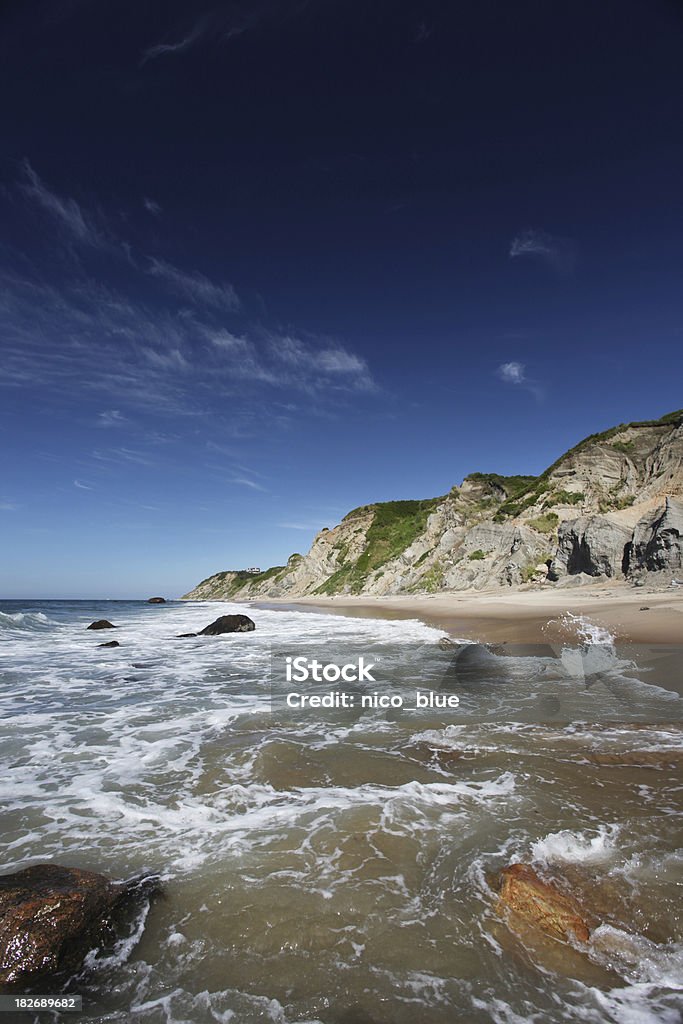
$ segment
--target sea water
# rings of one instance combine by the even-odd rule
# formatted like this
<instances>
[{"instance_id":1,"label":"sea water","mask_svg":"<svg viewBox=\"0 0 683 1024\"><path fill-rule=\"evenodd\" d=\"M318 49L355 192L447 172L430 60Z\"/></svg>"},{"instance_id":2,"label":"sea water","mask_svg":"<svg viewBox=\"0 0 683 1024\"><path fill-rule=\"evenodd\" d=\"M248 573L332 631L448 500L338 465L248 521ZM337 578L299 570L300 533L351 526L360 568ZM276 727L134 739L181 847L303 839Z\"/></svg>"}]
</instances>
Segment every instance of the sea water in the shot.
<instances>
[{"instance_id":1,"label":"sea water","mask_svg":"<svg viewBox=\"0 0 683 1024\"><path fill-rule=\"evenodd\" d=\"M595 754L681 752L681 697L581 621L573 644L531 657L503 649L491 676L453 677L438 631L417 621L382 621L212 603L70 602L0 602L0 758L0 816L3 873L46 860L100 871L119 879L150 871L163 875L165 895L143 914L129 937L67 984L84 998L82 1021L151 1024L320 1021L326 1024L613 1022L680 1024L683 1012L683 938L680 909L683 876L681 764L600 764ZM520 859L571 886L601 921L584 949L520 937L497 915L493 878L498 869ZM403 708L374 706L324 713L287 710L275 675L279 659L313 652L350 662L361 656L381 669L366 691L402 696ZM254 633L175 639L229 612L248 612L258 625ZM458 712L415 707L414 694L432 688L460 695ZM104 617L118 629L88 632L87 624ZM99 647L115 637L118 648Z\"/></svg>"}]
</instances>

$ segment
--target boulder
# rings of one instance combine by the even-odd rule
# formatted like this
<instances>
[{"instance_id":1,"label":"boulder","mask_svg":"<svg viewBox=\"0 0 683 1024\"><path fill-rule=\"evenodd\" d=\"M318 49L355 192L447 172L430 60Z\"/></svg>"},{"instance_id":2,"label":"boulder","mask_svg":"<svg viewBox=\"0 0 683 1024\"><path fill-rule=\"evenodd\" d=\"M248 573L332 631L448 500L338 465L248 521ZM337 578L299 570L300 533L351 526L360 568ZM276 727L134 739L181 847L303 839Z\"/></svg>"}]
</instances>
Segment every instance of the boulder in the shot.
<instances>
[{"instance_id":1,"label":"boulder","mask_svg":"<svg viewBox=\"0 0 683 1024\"><path fill-rule=\"evenodd\" d=\"M77 970L88 951L114 939L122 918L132 906L138 908L159 891L159 878L150 876L127 882L113 882L99 873L47 863L32 866L8 875L0 876L0 985L7 987L24 987L28 984L49 983L54 976Z\"/></svg>"},{"instance_id":2,"label":"boulder","mask_svg":"<svg viewBox=\"0 0 683 1024\"><path fill-rule=\"evenodd\" d=\"M627 570L629 574L645 570L650 571L677 571L683 568L683 502L667 497L665 505L642 517L636 525L627 552Z\"/></svg>"},{"instance_id":3,"label":"boulder","mask_svg":"<svg viewBox=\"0 0 683 1024\"><path fill-rule=\"evenodd\" d=\"M112 641L96 645L101 648L115 648L120 646L120 642L113 640Z\"/></svg>"},{"instance_id":4,"label":"boulder","mask_svg":"<svg viewBox=\"0 0 683 1024\"><path fill-rule=\"evenodd\" d=\"M105 619L93 621L87 628L89 630L96 630L116 628L112 623Z\"/></svg>"},{"instance_id":5,"label":"boulder","mask_svg":"<svg viewBox=\"0 0 683 1024\"><path fill-rule=\"evenodd\" d=\"M578 905L568 896L563 893L552 883L542 880L531 866L523 863L515 863L501 870L499 877L499 896L496 909L501 916L506 916L514 927L514 918L536 927L549 936L565 941L575 938L581 942L587 942L590 936L589 926Z\"/></svg>"},{"instance_id":6,"label":"boulder","mask_svg":"<svg viewBox=\"0 0 683 1024\"><path fill-rule=\"evenodd\" d=\"M578 517L580 518L562 523L558 532L558 548L548 570L548 579L556 581L567 575L571 576L582 573L592 576L603 574L608 577L620 576L625 573L627 565L627 548L631 541L631 530L621 524L602 516Z\"/></svg>"},{"instance_id":7,"label":"boulder","mask_svg":"<svg viewBox=\"0 0 683 1024\"><path fill-rule=\"evenodd\" d=\"M202 630L198 635L203 636L213 636L225 633L242 632L254 631L255 627L255 623L248 616L241 614L234 614L221 616Z\"/></svg>"},{"instance_id":8,"label":"boulder","mask_svg":"<svg viewBox=\"0 0 683 1024\"><path fill-rule=\"evenodd\" d=\"M162 604L166 603L166 599L162 597L152 597L147 599L147 603L154 604Z\"/></svg>"},{"instance_id":9,"label":"boulder","mask_svg":"<svg viewBox=\"0 0 683 1024\"><path fill-rule=\"evenodd\" d=\"M472 643L462 645L451 661L441 681L441 687L447 689L463 687L467 689L473 686L478 689L487 684L505 682L509 677L509 661L506 657L497 655L491 652L486 645Z\"/></svg>"}]
</instances>

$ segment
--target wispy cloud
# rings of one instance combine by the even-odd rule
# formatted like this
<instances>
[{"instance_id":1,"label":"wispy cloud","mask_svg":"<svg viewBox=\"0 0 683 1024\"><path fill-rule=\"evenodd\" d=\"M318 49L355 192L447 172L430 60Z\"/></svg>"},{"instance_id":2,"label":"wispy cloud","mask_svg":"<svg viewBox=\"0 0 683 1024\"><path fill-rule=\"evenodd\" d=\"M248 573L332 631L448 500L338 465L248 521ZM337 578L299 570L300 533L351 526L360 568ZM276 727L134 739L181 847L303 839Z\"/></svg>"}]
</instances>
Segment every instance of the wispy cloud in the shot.
<instances>
[{"instance_id":1,"label":"wispy cloud","mask_svg":"<svg viewBox=\"0 0 683 1024\"><path fill-rule=\"evenodd\" d=\"M0 500L0 511L14 511L18 510L19 506L15 503L11 501L3 499L4 500Z\"/></svg>"},{"instance_id":2,"label":"wispy cloud","mask_svg":"<svg viewBox=\"0 0 683 1024\"><path fill-rule=\"evenodd\" d=\"M19 186L24 195L44 209L68 235L84 245L94 247L101 247L105 241L103 236L73 198L64 198L51 191L44 183L26 158L23 162L24 180Z\"/></svg>"},{"instance_id":3,"label":"wispy cloud","mask_svg":"<svg viewBox=\"0 0 683 1024\"><path fill-rule=\"evenodd\" d=\"M89 491L94 490L92 486L88 485L77 479L76 478L73 482L75 488Z\"/></svg>"},{"instance_id":4,"label":"wispy cloud","mask_svg":"<svg viewBox=\"0 0 683 1024\"><path fill-rule=\"evenodd\" d=\"M191 301L198 306L206 305L227 311L234 311L240 308L240 300L231 283L216 284L199 272L188 273L163 260L151 258L148 271L151 275L164 281L176 293Z\"/></svg>"},{"instance_id":5,"label":"wispy cloud","mask_svg":"<svg viewBox=\"0 0 683 1024\"><path fill-rule=\"evenodd\" d=\"M532 229L526 229L518 234L511 242L509 250L509 258L529 257L538 259L548 265L561 276L567 276L573 271L576 263L576 245L570 240L552 236L540 230Z\"/></svg>"},{"instance_id":6,"label":"wispy cloud","mask_svg":"<svg viewBox=\"0 0 683 1024\"><path fill-rule=\"evenodd\" d=\"M524 364L516 361L512 361L500 365L497 372L501 379L507 383L518 384L526 383L526 370Z\"/></svg>"},{"instance_id":7,"label":"wispy cloud","mask_svg":"<svg viewBox=\"0 0 683 1024\"><path fill-rule=\"evenodd\" d=\"M144 207L148 212L154 216L160 216L162 212L162 208L159 203L145 196L143 203Z\"/></svg>"},{"instance_id":8,"label":"wispy cloud","mask_svg":"<svg viewBox=\"0 0 683 1024\"><path fill-rule=\"evenodd\" d=\"M261 492L266 492L267 489L254 481L244 477L233 477L228 482L232 484L241 486Z\"/></svg>"},{"instance_id":9,"label":"wispy cloud","mask_svg":"<svg viewBox=\"0 0 683 1024\"><path fill-rule=\"evenodd\" d=\"M308 344L301 340L290 335L270 335L271 349L276 360L287 366L292 374L300 380L305 387L318 386L326 386L337 389L359 391L372 391L375 385L366 362L363 358L336 344L330 345L324 342L320 345Z\"/></svg>"},{"instance_id":10,"label":"wispy cloud","mask_svg":"<svg viewBox=\"0 0 683 1024\"><path fill-rule=\"evenodd\" d=\"M122 426L129 422L127 418L118 410L114 409L112 410L106 410L101 412L98 417L97 424L98 426L106 428Z\"/></svg>"},{"instance_id":11,"label":"wispy cloud","mask_svg":"<svg viewBox=\"0 0 683 1024\"><path fill-rule=\"evenodd\" d=\"M146 48L142 53L139 67L143 66L147 63L158 58L184 54L199 42L214 39L221 43L227 42L253 27L260 21L269 5L250 0L241 13L233 3L228 9L218 8L204 15L180 37L170 41L160 41Z\"/></svg>"},{"instance_id":12,"label":"wispy cloud","mask_svg":"<svg viewBox=\"0 0 683 1024\"><path fill-rule=\"evenodd\" d=\"M525 364L518 361L510 361L500 365L497 369L497 374L500 379L507 384L523 388L533 394L538 401L542 401L545 396L544 390L542 386L539 382L528 377Z\"/></svg>"},{"instance_id":13,"label":"wispy cloud","mask_svg":"<svg viewBox=\"0 0 683 1024\"><path fill-rule=\"evenodd\" d=\"M154 464L144 453L123 447L117 447L108 449L97 449L92 452L92 457L98 461L102 462L123 463L130 463L143 466L149 466Z\"/></svg>"},{"instance_id":14,"label":"wispy cloud","mask_svg":"<svg viewBox=\"0 0 683 1024\"><path fill-rule=\"evenodd\" d=\"M149 61L164 56L182 53L187 50L202 37L206 30L207 24L206 19L200 19L188 33L180 39L174 42L159 42L149 47L143 51L140 62L140 67Z\"/></svg>"}]
</instances>

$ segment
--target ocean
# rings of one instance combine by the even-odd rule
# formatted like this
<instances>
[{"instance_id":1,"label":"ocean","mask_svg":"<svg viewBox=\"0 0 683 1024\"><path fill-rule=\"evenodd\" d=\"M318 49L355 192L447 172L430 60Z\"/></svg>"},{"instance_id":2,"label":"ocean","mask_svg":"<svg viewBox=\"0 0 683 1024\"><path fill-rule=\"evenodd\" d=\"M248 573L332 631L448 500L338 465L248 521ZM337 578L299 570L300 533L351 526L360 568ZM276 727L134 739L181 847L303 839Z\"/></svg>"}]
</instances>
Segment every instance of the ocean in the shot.
<instances>
[{"instance_id":1,"label":"ocean","mask_svg":"<svg viewBox=\"0 0 683 1024\"><path fill-rule=\"evenodd\" d=\"M131 935L89 963L68 989L83 996L82 1022L177 1024L322 1022L326 1024L539 1024L547 1022L680 1024L683 1017L683 860L681 760L658 761L658 753L683 752L680 695L656 673L657 656L669 665L681 652L617 651L608 635L586 622L576 622L576 640L561 650L494 651L492 660L459 677L441 632L419 622L341 617L288 608L276 610L227 604L59 601L0 601L1 799L2 873L47 861L99 871L118 879L152 871L163 876L164 894L137 921ZM600 920L585 948L515 934L496 912L495 873L514 861L526 861L570 887ZM282 672L286 656L374 666L372 679L343 684L356 701L352 709L301 708L287 703L287 693L340 692L340 682L289 683ZM254 633L177 639L232 611L246 613L257 622ZM433 689L460 695L459 709L416 708L416 692ZM400 697L402 706L358 706L371 695ZM87 624L104 617L118 629L88 632ZM121 647L100 648L114 638Z\"/></svg>"}]
</instances>

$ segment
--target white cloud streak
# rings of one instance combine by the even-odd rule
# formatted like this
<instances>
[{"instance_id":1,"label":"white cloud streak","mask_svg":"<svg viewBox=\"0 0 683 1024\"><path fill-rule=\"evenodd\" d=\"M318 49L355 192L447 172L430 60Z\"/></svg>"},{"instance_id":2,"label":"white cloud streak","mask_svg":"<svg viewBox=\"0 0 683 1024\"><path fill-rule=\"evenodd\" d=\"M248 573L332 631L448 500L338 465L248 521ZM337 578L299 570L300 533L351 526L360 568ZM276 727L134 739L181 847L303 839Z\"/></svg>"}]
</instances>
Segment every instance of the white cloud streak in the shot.
<instances>
[{"instance_id":1,"label":"white cloud streak","mask_svg":"<svg viewBox=\"0 0 683 1024\"><path fill-rule=\"evenodd\" d=\"M201 19L190 31L187 35L176 42L170 43L158 43L151 46L143 52L140 62L140 66L144 66L148 61L156 59L162 56L172 55L182 53L187 50L202 37L206 28L206 23L205 19Z\"/></svg>"},{"instance_id":2,"label":"white cloud streak","mask_svg":"<svg viewBox=\"0 0 683 1024\"><path fill-rule=\"evenodd\" d=\"M525 365L516 361L512 361L499 365L497 373L503 381L516 385L524 383L526 379L525 372Z\"/></svg>"},{"instance_id":3,"label":"white cloud streak","mask_svg":"<svg viewBox=\"0 0 683 1024\"><path fill-rule=\"evenodd\" d=\"M234 311L240 308L240 301L235 290L231 284L215 284L199 272L188 273L163 260L151 258L148 273L166 283L172 291L189 300L198 306L208 305L220 310Z\"/></svg>"},{"instance_id":4,"label":"white cloud streak","mask_svg":"<svg viewBox=\"0 0 683 1024\"><path fill-rule=\"evenodd\" d=\"M241 486L261 492L266 492L267 489L254 481L244 477L233 477L228 482L232 484Z\"/></svg>"},{"instance_id":5,"label":"white cloud streak","mask_svg":"<svg viewBox=\"0 0 683 1024\"><path fill-rule=\"evenodd\" d=\"M518 361L510 361L500 365L497 369L497 375L504 383L523 388L531 393L537 401L542 402L545 396L545 390L538 381L528 378L525 365Z\"/></svg>"},{"instance_id":6,"label":"white cloud streak","mask_svg":"<svg viewBox=\"0 0 683 1024\"><path fill-rule=\"evenodd\" d=\"M68 235L85 246L100 247L105 244L105 239L86 216L77 202L71 198L63 198L50 191L26 159L22 162L26 181L20 184L20 189L26 196L44 209Z\"/></svg>"},{"instance_id":7,"label":"white cloud streak","mask_svg":"<svg viewBox=\"0 0 683 1024\"><path fill-rule=\"evenodd\" d=\"M106 428L122 426L129 422L127 418L118 410L114 409L112 410L106 410L100 413L98 417L97 424L98 426Z\"/></svg>"},{"instance_id":8,"label":"white cloud streak","mask_svg":"<svg viewBox=\"0 0 683 1024\"><path fill-rule=\"evenodd\" d=\"M527 257L536 258L548 265L561 276L568 276L573 272L576 262L576 246L570 240L551 236L543 231L535 229L526 229L518 234L511 242L509 250L509 258Z\"/></svg>"}]
</instances>

